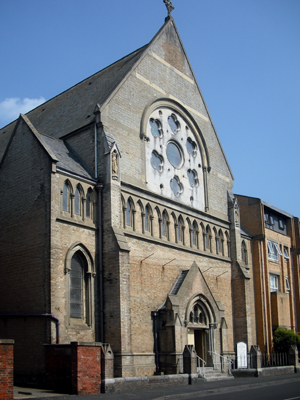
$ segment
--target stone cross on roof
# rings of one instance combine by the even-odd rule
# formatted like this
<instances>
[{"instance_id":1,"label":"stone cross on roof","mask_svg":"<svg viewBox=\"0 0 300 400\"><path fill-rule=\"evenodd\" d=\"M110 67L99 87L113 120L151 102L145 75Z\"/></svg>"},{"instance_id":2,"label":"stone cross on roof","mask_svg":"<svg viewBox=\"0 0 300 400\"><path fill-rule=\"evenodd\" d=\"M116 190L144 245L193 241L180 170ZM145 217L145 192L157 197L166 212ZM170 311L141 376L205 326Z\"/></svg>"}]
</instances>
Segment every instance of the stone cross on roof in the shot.
<instances>
[{"instance_id":1,"label":"stone cross on roof","mask_svg":"<svg viewBox=\"0 0 300 400\"><path fill-rule=\"evenodd\" d=\"M168 15L170 18L172 10L174 10L174 7L171 1L169 0L163 0L165 4L168 11Z\"/></svg>"}]
</instances>

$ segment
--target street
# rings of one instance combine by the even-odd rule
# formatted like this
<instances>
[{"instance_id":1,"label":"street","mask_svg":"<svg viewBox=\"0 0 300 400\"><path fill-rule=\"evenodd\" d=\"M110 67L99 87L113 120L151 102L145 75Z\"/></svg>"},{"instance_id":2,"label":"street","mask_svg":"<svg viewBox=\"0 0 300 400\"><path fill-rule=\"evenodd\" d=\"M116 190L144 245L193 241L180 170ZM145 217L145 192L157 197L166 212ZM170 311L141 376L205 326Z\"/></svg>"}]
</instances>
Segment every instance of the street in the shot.
<instances>
[{"instance_id":1,"label":"street","mask_svg":"<svg viewBox=\"0 0 300 400\"><path fill-rule=\"evenodd\" d=\"M270 385L264 385L258 388L246 387L242 390L234 387L223 389L218 393L212 393L217 390L212 389L211 394L206 392L203 396L200 392L190 393L190 396L184 397L176 397L187 400L203 399L216 400L226 399L231 400L240 400L241 398L244 400L296 400L300 399L300 381L297 382L285 383L282 384L274 382ZM175 397L171 400L175 400Z\"/></svg>"}]
</instances>

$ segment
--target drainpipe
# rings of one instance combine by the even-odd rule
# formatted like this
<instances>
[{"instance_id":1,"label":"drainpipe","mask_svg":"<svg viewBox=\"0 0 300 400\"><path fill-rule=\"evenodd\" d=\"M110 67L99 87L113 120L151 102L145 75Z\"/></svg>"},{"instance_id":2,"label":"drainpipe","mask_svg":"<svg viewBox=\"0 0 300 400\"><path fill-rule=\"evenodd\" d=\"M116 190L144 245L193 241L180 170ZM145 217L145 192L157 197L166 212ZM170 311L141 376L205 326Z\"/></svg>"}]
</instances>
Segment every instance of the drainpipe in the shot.
<instances>
[{"instance_id":1,"label":"drainpipe","mask_svg":"<svg viewBox=\"0 0 300 400\"><path fill-rule=\"evenodd\" d=\"M262 274L262 286L263 304L264 320L265 338L265 353L268 353L268 335L267 322L266 317L267 319L266 312L266 308L265 289L265 284L264 269L264 265L262 247L262 240L260 240L260 254L261 258Z\"/></svg>"},{"instance_id":2,"label":"drainpipe","mask_svg":"<svg viewBox=\"0 0 300 400\"><path fill-rule=\"evenodd\" d=\"M295 283L294 266L293 260L293 256L292 252L290 252L291 268L292 272L291 276L293 281L292 283L293 293L292 292L294 306L294 310L295 326L296 333L298 333L298 328L297 311L296 293Z\"/></svg>"},{"instance_id":3,"label":"drainpipe","mask_svg":"<svg viewBox=\"0 0 300 400\"><path fill-rule=\"evenodd\" d=\"M9 317L24 317L22 318L31 317L40 317L49 318L53 320L56 325L56 343L59 344L60 342L60 320L53 314L19 314L5 313L1 313L0 316Z\"/></svg>"},{"instance_id":4,"label":"drainpipe","mask_svg":"<svg viewBox=\"0 0 300 400\"><path fill-rule=\"evenodd\" d=\"M103 185L97 183L96 188L98 192L98 256L99 276L98 280L99 288L99 309L100 319L99 324L100 342L104 343L104 305L103 282L103 241L102 224L103 226L102 217L102 201Z\"/></svg>"},{"instance_id":5,"label":"drainpipe","mask_svg":"<svg viewBox=\"0 0 300 400\"><path fill-rule=\"evenodd\" d=\"M151 312L151 313L153 321L153 325L154 343L155 363L156 367L156 373L160 373L159 357L158 344L158 312L155 311Z\"/></svg>"},{"instance_id":6,"label":"drainpipe","mask_svg":"<svg viewBox=\"0 0 300 400\"><path fill-rule=\"evenodd\" d=\"M98 154L97 145L97 123L95 123L94 132L94 151L95 155L94 153L95 159L95 179L97 179L97 152Z\"/></svg>"}]
</instances>

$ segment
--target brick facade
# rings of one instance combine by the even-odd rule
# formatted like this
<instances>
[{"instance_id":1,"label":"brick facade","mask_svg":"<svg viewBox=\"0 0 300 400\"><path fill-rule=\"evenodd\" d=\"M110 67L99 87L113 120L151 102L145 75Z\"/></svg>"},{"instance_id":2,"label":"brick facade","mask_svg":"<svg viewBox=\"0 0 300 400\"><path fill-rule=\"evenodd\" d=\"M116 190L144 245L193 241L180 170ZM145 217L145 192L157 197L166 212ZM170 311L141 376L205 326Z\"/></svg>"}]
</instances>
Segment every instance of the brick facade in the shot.
<instances>
[{"instance_id":1,"label":"brick facade","mask_svg":"<svg viewBox=\"0 0 300 400\"><path fill-rule=\"evenodd\" d=\"M13 377L14 355L14 341L8 339L4 340L0 340L0 400L9 400L13 399Z\"/></svg>"},{"instance_id":2,"label":"brick facade","mask_svg":"<svg viewBox=\"0 0 300 400\"><path fill-rule=\"evenodd\" d=\"M42 382L47 371L48 382L54 379L53 364L57 364L58 376L67 376L65 383L57 381L52 384L74 393L99 392L100 351L95 342L109 343L114 356L105 368L106 378L126 379L131 378L184 372L183 352L187 345L192 346L208 365L213 365L212 351L233 358L237 342L246 342L249 352L251 345L271 343L271 332L275 323L296 327L296 311L285 286L287 276L299 298L299 285L291 261L295 264L299 253L292 250L290 258L271 265L267 259L267 242L260 235L279 242L280 246L299 249L299 244L290 232L299 230L299 224L289 223L287 236L264 230L262 207L259 203L232 194L233 177L173 20L169 19L148 45L129 55L34 110L6 128L5 135L12 135L1 163L0 184L7 189L1 193L0 212L3 280L0 284L0 337L14 338L16 342L15 371L21 377ZM279 276L283 294L270 295L267 276L271 270ZM94 371L88 384L84 373L86 368ZM90 346L70 345L71 342L91 343ZM171 142L177 151L176 155L167 149ZM15 291L10 290L13 281Z\"/></svg>"}]
</instances>

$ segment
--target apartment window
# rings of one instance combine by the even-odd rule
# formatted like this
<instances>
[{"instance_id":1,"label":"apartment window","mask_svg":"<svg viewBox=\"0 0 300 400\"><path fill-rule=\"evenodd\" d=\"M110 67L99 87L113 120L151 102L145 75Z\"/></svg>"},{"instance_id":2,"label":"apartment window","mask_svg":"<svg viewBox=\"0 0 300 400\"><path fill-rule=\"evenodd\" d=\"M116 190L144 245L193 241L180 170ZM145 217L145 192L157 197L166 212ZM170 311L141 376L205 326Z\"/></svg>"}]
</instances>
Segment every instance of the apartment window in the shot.
<instances>
[{"instance_id":1,"label":"apartment window","mask_svg":"<svg viewBox=\"0 0 300 400\"><path fill-rule=\"evenodd\" d=\"M280 229L283 230L284 230L284 223L282 219L279 219L278 224Z\"/></svg>"},{"instance_id":2,"label":"apartment window","mask_svg":"<svg viewBox=\"0 0 300 400\"><path fill-rule=\"evenodd\" d=\"M273 229L274 229L274 220L273 216L268 213L265 213L264 216L265 220L265 224L266 228Z\"/></svg>"},{"instance_id":3,"label":"apartment window","mask_svg":"<svg viewBox=\"0 0 300 400\"><path fill-rule=\"evenodd\" d=\"M282 253L280 249L278 244L275 242L269 241L269 240L267 241L268 247L268 259L273 261L278 262L279 260L279 255L282 255Z\"/></svg>"},{"instance_id":4,"label":"apartment window","mask_svg":"<svg viewBox=\"0 0 300 400\"><path fill-rule=\"evenodd\" d=\"M284 257L285 259L289 259L289 254L288 249L285 245L283 249L284 251Z\"/></svg>"},{"instance_id":5,"label":"apartment window","mask_svg":"<svg viewBox=\"0 0 300 400\"><path fill-rule=\"evenodd\" d=\"M279 279L278 275L272 274L270 274L270 291L273 292L278 292L279 288L278 284L279 280L278 277Z\"/></svg>"},{"instance_id":6,"label":"apartment window","mask_svg":"<svg viewBox=\"0 0 300 400\"><path fill-rule=\"evenodd\" d=\"M290 285L288 277L285 278L286 286L286 291L290 291Z\"/></svg>"}]
</instances>

